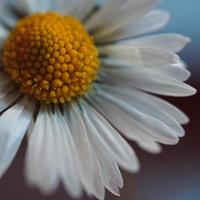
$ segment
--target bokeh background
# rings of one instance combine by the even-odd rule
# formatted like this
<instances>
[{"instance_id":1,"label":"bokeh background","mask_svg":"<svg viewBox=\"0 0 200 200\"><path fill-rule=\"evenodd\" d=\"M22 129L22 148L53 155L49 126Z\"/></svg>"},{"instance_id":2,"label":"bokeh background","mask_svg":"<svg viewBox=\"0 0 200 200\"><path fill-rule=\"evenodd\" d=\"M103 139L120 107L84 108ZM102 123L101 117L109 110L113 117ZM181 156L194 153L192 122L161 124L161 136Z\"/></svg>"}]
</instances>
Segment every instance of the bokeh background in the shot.
<instances>
[{"instance_id":1,"label":"bokeh background","mask_svg":"<svg viewBox=\"0 0 200 200\"><path fill-rule=\"evenodd\" d=\"M142 151L133 143L131 144L136 151L140 159L141 165L141 169L140 173L134 175L123 172L125 181L124 189L121 192L121 197L113 197L109 192L106 196L106 200L183 200L200 200L200 97L198 93L197 95L192 97L176 99L170 98L169 100L182 109L188 114L191 119L191 123L185 126L186 132L186 138L185 136L177 146L164 146L162 154L158 155L152 155ZM181 54L183 58L188 64L192 73L192 76L189 83L199 89L200 89L200 36L200 0L164 0L159 7L171 11L172 19L170 23L162 32L176 32L184 34L192 38L192 42ZM48 197L43 196L36 190L29 188L24 181L23 176L23 162L26 145L26 142L24 141L16 159L8 171L0 181L0 200L12 200L16 199L25 200L71 200L67 195L61 187L58 192ZM89 200L86 196L83 200Z\"/></svg>"}]
</instances>

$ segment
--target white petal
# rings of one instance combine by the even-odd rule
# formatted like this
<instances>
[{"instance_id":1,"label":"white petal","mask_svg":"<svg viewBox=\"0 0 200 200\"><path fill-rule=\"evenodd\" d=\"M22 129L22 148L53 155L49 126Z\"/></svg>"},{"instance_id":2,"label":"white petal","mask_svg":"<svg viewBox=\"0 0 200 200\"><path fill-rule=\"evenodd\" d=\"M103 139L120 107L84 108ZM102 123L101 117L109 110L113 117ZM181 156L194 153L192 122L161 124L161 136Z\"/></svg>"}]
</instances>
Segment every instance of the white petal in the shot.
<instances>
[{"instance_id":1,"label":"white petal","mask_svg":"<svg viewBox=\"0 0 200 200\"><path fill-rule=\"evenodd\" d=\"M55 136L54 133L54 128L51 123L51 118L50 120L49 114L51 110L48 106L42 105L37 116L36 121L31 133L29 133L28 149L27 150L25 162L26 162L25 168L26 178L29 184L33 186L37 186L43 193L50 193L54 191L58 186L59 182L59 178L57 170L57 154L54 143Z\"/></svg>"},{"instance_id":2,"label":"white petal","mask_svg":"<svg viewBox=\"0 0 200 200\"><path fill-rule=\"evenodd\" d=\"M56 0L58 1L53 1L52 4L52 9L55 10L64 15L70 14L71 12L71 14L74 13L74 12L76 8L77 2L80 0L67 0L69 1L63 0Z\"/></svg>"},{"instance_id":3,"label":"white petal","mask_svg":"<svg viewBox=\"0 0 200 200\"><path fill-rule=\"evenodd\" d=\"M92 145L98 160L100 164L100 166L102 170L102 175L105 187L110 191L116 195L119 195L119 191L118 187L122 187L123 186L123 182L121 174L119 170L116 162L113 158L108 148L107 144L105 144L105 141L100 138L99 135L100 134L95 127L90 121L91 120L89 116L85 112L85 110L83 110L83 118L86 126L87 134L88 132L88 137ZM81 103L82 104L81 108L83 108L85 106Z\"/></svg>"},{"instance_id":4,"label":"white petal","mask_svg":"<svg viewBox=\"0 0 200 200\"><path fill-rule=\"evenodd\" d=\"M98 110L101 109L101 113L112 122L112 124L124 134L126 134L126 127L124 131L123 129L124 129L123 121L129 122L131 124L127 127L133 126L135 128L131 131L137 130L139 132L144 132L142 133L147 135L146 136L164 144L175 144L178 142L178 138L173 130L167 126L162 122L137 110L133 107L127 103L115 97L104 91L100 91L93 95L90 95L90 100L91 98L93 102L93 106L98 106ZM121 128L119 123L123 123ZM134 134L133 135L135 138Z\"/></svg>"},{"instance_id":5,"label":"white petal","mask_svg":"<svg viewBox=\"0 0 200 200\"><path fill-rule=\"evenodd\" d=\"M120 68L102 68L101 73L101 77L100 75L102 82L104 82L109 84L120 85L125 85L131 87L133 87L150 92L157 94L172 96L188 96L192 95L196 93L196 90L190 86L180 81L168 76L162 74L154 70L151 70L147 68L140 69L139 67L133 67L131 68L124 68L124 71Z\"/></svg>"},{"instance_id":6,"label":"white petal","mask_svg":"<svg viewBox=\"0 0 200 200\"><path fill-rule=\"evenodd\" d=\"M166 101L162 99L147 93L136 90L132 88L131 87L132 93L138 93L138 97L148 100L148 102L150 106L155 106L156 104L157 109L161 110L167 114L172 117L178 122L181 124L182 124L188 123L189 120L187 116L180 110L176 107Z\"/></svg>"},{"instance_id":7,"label":"white petal","mask_svg":"<svg viewBox=\"0 0 200 200\"><path fill-rule=\"evenodd\" d=\"M168 76L172 78L176 79L180 81L184 81L188 80L188 79L191 75L191 73L185 68L184 68L182 63L177 63L179 64L175 64L163 66L156 68L158 67L156 67L151 70L157 71L155 72L160 73L166 76Z\"/></svg>"},{"instance_id":8,"label":"white petal","mask_svg":"<svg viewBox=\"0 0 200 200\"><path fill-rule=\"evenodd\" d=\"M81 20L85 19L85 16L86 18L88 14L93 10L96 5L96 0L79 0L79 1L76 5L76 9L77 7L75 14L76 17Z\"/></svg>"},{"instance_id":9,"label":"white petal","mask_svg":"<svg viewBox=\"0 0 200 200\"><path fill-rule=\"evenodd\" d=\"M26 132L30 122L31 121L34 108L34 103L32 102L28 102L28 98L24 97L21 101L3 113L1 117L0 118L0 167L0 176L2 176L9 166L13 160L21 143L24 136Z\"/></svg>"},{"instance_id":10,"label":"white petal","mask_svg":"<svg viewBox=\"0 0 200 200\"><path fill-rule=\"evenodd\" d=\"M51 1L49 0L11 0L11 5L12 5L14 9L16 9L20 12L22 12L27 15L28 14L32 14L36 12L44 12L49 10L51 5Z\"/></svg>"},{"instance_id":11,"label":"white petal","mask_svg":"<svg viewBox=\"0 0 200 200\"><path fill-rule=\"evenodd\" d=\"M119 9L118 12L116 8L112 14L112 11L109 12L108 16L104 15L104 21L100 21L97 28L97 31L94 32L94 37L98 39L100 37L104 37L108 34L111 33L121 27L140 18L150 11L159 1L157 0L136 0L134 1L129 1L118 8Z\"/></svg>"},{"instance_id":12,"label":"white petal","mask_svg":"<svg viewBox=\"0 0 200 200\"><path fill-rule=\"evenodd\" d=\"M163 110L163 112L164 112L171 116L178 122L181 124L187 124L189 122L189 118L179 109L170 103L162 99L155 96L151 95L147 93L141 92L140 95L142 97L148 99L148 103L152 105L156 105L157 107L158 108Z\"/></svg>"},{"instance_id":13,"label":"white petal","mask_svg":"<svg viewBox=\"0 0 200 200\"><path fill-rule=\"evenodd\" d=\"M176 79L180 81L185 81L189 78L191 74L185 67L185 65L181 60L175 64L157 65L156 64L152 65L147 64L137 65L131 64L131 62L123 61L122 61L118 59L114 59L106 58L107 59L102 59L102 65L103 70L105 66L105 68L112 68L114 71L116 67L117 69L122 71L121 73L128 68L128 70L133 70L133 74L135 68L139 69L142 73L142 71L147 71L157 73L166 76Z\"/></svg>"},{"instance_id":14,"label":"white petal","mask_svg":"<svg viewBox=\"0 0 200 200\"><path fill-rule=\"evenodd\" d=\"M64 186L69 193L72 197L76 198L80 197L82 193L77 163L77 156L75 151L75 147L71 132L65 120L58 107L56 105L55 108L54 115L51 114L52 127L54 127L55 141L56 144L54 148L57 153L57 161L58 173L60 174L60 178L64 184Z\"/></svg>"},{"instance_id":15,"label":"white petal","mask_svg":"<svg viewBox=\"0 0 200 200\"><path fill-rule=\"evenodd\" d=\"M116 9L117 5L119 7L123 3L127 3L128 0L126 0L122 2L122 0L112 1L114 0L109 0L107 1L106 1L104 5L99 10L94 13L88 21L87 20L86 26L88 29L88 31L90 31L96 27L99 23L100 19L101 21L102 16L105 16L103 15L108 14L109 11Z\"/></svg>"},{"instance_id":16,"label":"white petal","mask_svg":"<svg viewBox=\"0 0 200 200\"><path fill-rule=\"evenodd\" d=\"M135 88L128 88L132 90L132 93L139 93L140 96L144 99L148 99L148 103L154 106L155 105L157 105L157 109L158 108L174 118L175 120L181 124L185 124L188 123L189 120L187 116L180 110L171 104L167 102L166 101L151 95L134 89ZM122 70L119 74L123 73L124 68L128 67L126 66L124 66L122 62L121 64L119 61L114 62L113 60L111 61L107 60L103 60L103 64L104 63L108 64L104 67L109 68L113 67L120 68ZM178 69L177 73L179 71L179 75L182 74L180 77L177 75L176 78L180 78L180 80L187 77L189 75L186 71L184 76L184 71L182 72L180 71ZM171 66L172 68L164 69L167 70L166 72L169 74L170 71L172 72L174 71L175 73L175 70L170 70L169 72L167 72L170 69L177 68L174 66ZM120 85L121 86L117 86L117 88L121 87L121 90L124 90L122 86ZM127 88L127 85L124 85L125 89ZM162 70L163 67L164 66L160 66ZM130 66L128 66L129 68L130 70ZM174 73L174 77L175 79L175 75ZM142 68L139 69L142 70ZM158 68L155 69L158 70ZM118 70L116 69L115 69L113 70ZM133 67L132 65L131 67ZM102 68L103 70L103 67ZM134 78L134 75L133 76ZM172 76L173 78L173 75Z\"/></svg>"},{"instance_id":17,"label":"white petal","mask_svg":"<svg viewBox=\"0 0 200 200\"><path fill-rule=\"evenodd\" d=\"M97 134L89 137L96 137L97 141L102 141L102 142L105 146L104 150L109 149L105 153L116 159L120 166L124 167L127 170L134 172L134 171L138 171L139 167L139 164L136 156L134 152L127 142L123 139L115 129L109 124L107 120L90 106L86 103L87 102L81 101L82 109L88 117L88 123L95 127Z\"/></svg>"},{"instance_id":18,"label":"white petal","mask_svg":"<svg viewBox=\"0 0 200 200\"><path fill-rule=\"evenodd\" d=\"M175 64L180 61L179 57L175 54L171 52L163 50L151 48L137 47L128 46L124 45L107 45L99 48L101 53L104 55L123 60L130 62L133 64L138 65L152 65L150 66L157 65L155 66L160 65Z\"/></svg>"},{"instance_id":19,"label":"white petal","mask_svg":"<svg viewBox=\"0 0 200 200\"><path fill-rule=\"evenodd\" d=\"M53 3L53 10L55 10L59 11L62 15L70 14L77 17L78 19L83 20L92 10L95 6L96 5L96 1L94 0L67 0L69 1L63 0L58 0L54 2Z\"/></svg>"},{"instance_id":20,"label":"white petal","mask_svg":"<svg viewBox=\"0 0 200 200\"><path fill-rule=\"evenodd\" d=\"M141 136L141 138L140 139L136 139L137 142L139 147L145 151L146 151L153 154L157 154L162 152L162 148L160 144L154 141L153 139Z\"/></svg>"},{"instance_id":21,"label":"white petal","mask_svg":"<svg viewBox=\"0 0 200 200\"><path fill-rule=\"evenodd\" d=\"M30 136L30 140L26 160L26 173L28 181L32 185L38 186L41 191L45 193L51 193L58 187L59 179L63 181L65 187L72 197L79 198L81 194L81 188L78 171L76 166L73 141L70 133L67 129L66 123L60 113L57 107L53 115L50 108L43 105L38 116L38 120L40 120L33 128L32 133L28 136ZM45 123L40 125L40 122ZM41 133L38 132L41 131Z\"/></svg>"},{"instance_id":22,"label":"white petal","mask_svg":"<svg viewBox=\"0 0 200 200\"><path fill-rule=\"evenodd\" d=\"M82 118L80 114L80 110L78 109L78 105L74 102L68 110L65 106L64 114L67 119L67 115L68 113L70 118L69 123L71 128L72 134L76 147L79 163L79 170L81 178L82 183L85 188L87 192L93 195L99 199L104 199L105 193L102 177L102 174L100 166L93 149L88 138L84 123Z\"/></svg>"},{"instance_id":23,"label":"white petal","mask_svg":"<svg viewBox=\"0 0 200 200\"><path fill-rule=\"evenodd\" d=\"M120 27L122 24L126 24L131 21L133 21L143 16L155 6L159 1L160 0L136 0L134 1L130 0L126 0L128 1L121 2L113 1L113 5L106 5L95 15L86 23L86 26L88 30L93 30L97 29L99 31L95 33L96 37L98 35L103 35L113 31Z\"/></svg>"},{"instance_id":24,"label":"white petal","mask_svg":"<svg viewBox=\"0 0 200 200\"><path fill-rule=\"evenodd\" d=\"M123 26L109 34L102 37L95 38L96 42L100 42L104 43L106 42L110 42L136 36L141 35L161 29L163 27L168 23L170 16L168 12L160 10L153 10L143 17L124 26Z\"/></svg>"},{"instance_id":25,"label":"white petal","mask_svg":"<svg viewBox=\"0 0 200 200\"><path fill-rule=\"evenodd\" d=\"M134 123L136 122L132 123L133 120L132 117L128 116L128 114L122 110L122 111L117 108L117 106L115 110L112 109L112 107L108 109L108 107L104 104L102 107L95 99L91 99L93 98L89 96L87 98L93 105L117 130L129 139L135 141L143 149L153 153L158 153L160 150L152 137L142 131L137 125L135 127Z\"/></svg>"},{"instance_id":26,"label":"white petal","mask_svg":"<svg viewBox=\"0 0 200 200\"><path fill-rule=\"evenodd\" d=\"M162 109L157 106L157 104L152 104L152 102L150 102L149 103L148 98L144 98L143 92L137 90L132 88L131 89L129 88L123 89L125 88L117 87L117 88L112 86L102 85L98 84L98 89L105 91L108 93L112 94L114 97L126 102L127 103L132 107L133 107L140 112L141 112L163 122L164 123L172 129L178 137L182 137L184 134L184 130L174 118L174 117L169 115L162 110Z\"/></svg>"},{"instance_id":27,"label":"white petal","mask_svg":"<svg viewBox=\"0 0 200 200\"><path fill-rule=\"evenodd\" d=\"M148 36L137 38L126 40L119 43L121 44L136 47L146 47L155 48L163 50L175 52L175 53L180 51L192 40L189 38L179 34L175 34L171 33L172 34L161 34Z\"/></svg>"}]
</instances>

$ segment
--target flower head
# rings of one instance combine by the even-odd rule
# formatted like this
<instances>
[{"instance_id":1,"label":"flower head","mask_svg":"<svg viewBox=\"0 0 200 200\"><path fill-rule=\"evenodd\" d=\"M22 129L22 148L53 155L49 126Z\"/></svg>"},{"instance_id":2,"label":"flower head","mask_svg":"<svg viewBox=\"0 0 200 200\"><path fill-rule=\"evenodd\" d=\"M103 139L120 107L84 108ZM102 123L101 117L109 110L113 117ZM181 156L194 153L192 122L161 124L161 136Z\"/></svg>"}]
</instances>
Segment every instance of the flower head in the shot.
<instances>
[{"instance_id":1,"label":"flower head","mask_svg":"<svg viewBox=\"0 0 200 200\"><path fill-rule=\"evenodd\" d=\"M17 84L19 84L21 92L26 93L33 96L35 99L44 101L48 103L61 103L70 102L72 98L84 94L88 89L93 81L96 77L99 67L98 51L94 45L92 39L80 22L73 17L69 16L63 17L56 13L47 13L43 14L37 14L21 19L12 31L5 44L3 54L3 59L4 69Z\"/></svg>"},{"instance_id":2,"label":"flower head","mask_svg":"<svg viewBox=\"0 0 200 200\"><path fill-rule=\"evenodd\" d=\"M143 149L152 153L158 153L161 149L160 143L169 145L176 144L180 137L184 136L184 131L181 125L188 122L187 116L178 108L152 94L172 96L187 96L195 94L195 89L185 83L190 75L183 62L177 54L191 39L178 34L160 34L147 36L143 35L161 29L169 21L169 15L166 11L158 10L152 10L157 4L159 0L109 0L102 6L97 6L96 0L58 0L53 2L49 0L12 0L8 2L3 0L0 15L0 44L1 48L0 85L0 173L2 176L11 163L27 131L28 135L28 144L25 162L25 172L28 183L39 188L43 193L52 193L61 182L72 197L80 197L83 191L100 199L104 199L105 188L114 194L119 196L119 188L123 188L123 180L119 168L120 167L131 172L137 172L139 168L139 162L133 150L121 135L136 142Z\"/></svg>"}]
</instances>

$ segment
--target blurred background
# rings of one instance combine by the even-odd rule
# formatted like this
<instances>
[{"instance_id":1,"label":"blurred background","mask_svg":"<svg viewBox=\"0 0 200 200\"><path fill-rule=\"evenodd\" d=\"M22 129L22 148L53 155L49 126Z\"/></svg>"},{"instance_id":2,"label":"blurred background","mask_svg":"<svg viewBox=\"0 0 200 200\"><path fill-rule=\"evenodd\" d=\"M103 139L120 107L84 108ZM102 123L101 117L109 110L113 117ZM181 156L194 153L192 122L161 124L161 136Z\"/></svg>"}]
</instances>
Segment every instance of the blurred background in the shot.
<instances>
[{"instance_id":1,"label":"blurred background","mask_svg":"<svg viewBox=\"0 0 200 200\"><path fill-rule=\"evenodd\" d=\"M141 165L141 171L137 174L132 174L124 173L124 188L121 192L121 197L115 197L110 194L106 194L106 200L183 200L200 200L200 116L200 97L198 93L196 96L186 98L176 99L170 98L168 100L178 106L188 114L191 120L190 124L185 127L187 135L182 139L178 145L168 147L164 145L162 154L158 155L152 155L142 151L133 143L131 144L136 151L140 159ZM192 43L181 53L183 58L188 64L192 73L192 76L189 83L199 89L200 89L200 36L200 0L163 0L160 6L162 8L171 11L172 19L170 23L162 32L175 32L184 34L192 38ZM15 199L26 200L71 200L61 187L58 192L51 196L47 197L43 196L37 191L29 188L24 181L23 176L23 158L26 146L26 142L24 142L21 149L19 150L18 155L14 162L8 171L0 181L0 200L11 200ZM83 200L89 200L86 196Z\"/></svg>"}]
</instances>

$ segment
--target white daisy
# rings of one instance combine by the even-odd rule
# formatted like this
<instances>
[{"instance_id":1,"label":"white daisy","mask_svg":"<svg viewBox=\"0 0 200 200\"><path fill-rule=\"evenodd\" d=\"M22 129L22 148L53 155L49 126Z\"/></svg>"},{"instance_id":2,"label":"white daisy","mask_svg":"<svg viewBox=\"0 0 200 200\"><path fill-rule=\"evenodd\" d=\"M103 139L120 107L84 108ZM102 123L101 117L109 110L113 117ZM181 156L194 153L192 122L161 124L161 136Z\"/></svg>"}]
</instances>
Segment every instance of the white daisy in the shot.
<instances>
[{"instance_id":1,"label":"white daisy","mask_svg":"<svg viewBox=\"0 0 200 200\"><path fill-rule=\"evenodd\" d=\"M108 0L102 7L98 7L95 0L9 0L2 0L0 11L0 43L1 47L0 90L0 175L3 175L13 160L25 134L28 133L28 144L25 162L25 170L26 178L29 184L38 188L45 193L52 193L61 182L69 194L75 197L80 197L83 191L100 199L104 199L105 188L114 194L119 196L119 188L123 188L123 180L119 168L134 172L138 171L139 167L138 160L133 150L120 134L131 140L135 141L141 148L149 152L157 153L161 150L160 143L171 145L176 144L180 137L184 136L184 131L181 125L187 123L188 119L183 112L169 103L152 94L182 97L195 94L195 89L184 83L190 75L184 64L177 54L191 39L177 34L164 34L144 36L165 26L170 18L168 12L161 10L152 10L157 4L159 0Z\"/></svg>"}]
</instances>

